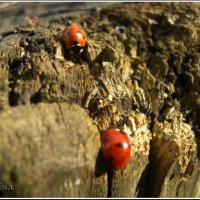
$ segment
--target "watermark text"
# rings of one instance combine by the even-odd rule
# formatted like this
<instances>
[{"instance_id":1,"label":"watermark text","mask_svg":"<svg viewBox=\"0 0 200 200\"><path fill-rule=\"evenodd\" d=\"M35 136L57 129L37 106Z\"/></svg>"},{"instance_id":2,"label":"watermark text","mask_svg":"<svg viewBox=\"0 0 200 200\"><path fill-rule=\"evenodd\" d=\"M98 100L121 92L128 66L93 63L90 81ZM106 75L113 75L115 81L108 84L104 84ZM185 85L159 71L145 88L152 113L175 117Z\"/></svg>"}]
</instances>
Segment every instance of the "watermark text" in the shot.
<instances>
[{"instance_id":1,"label":"watermark text","mask_svg":"<svg viewBox=\"0 0 200 200\"><path fill-rule=\"evenodd\" d=\"M10 191L14 190L14 188L12 184L8 185L9 184L4 184L0 182L0 191Z\"/></svg>"}]
</instances>

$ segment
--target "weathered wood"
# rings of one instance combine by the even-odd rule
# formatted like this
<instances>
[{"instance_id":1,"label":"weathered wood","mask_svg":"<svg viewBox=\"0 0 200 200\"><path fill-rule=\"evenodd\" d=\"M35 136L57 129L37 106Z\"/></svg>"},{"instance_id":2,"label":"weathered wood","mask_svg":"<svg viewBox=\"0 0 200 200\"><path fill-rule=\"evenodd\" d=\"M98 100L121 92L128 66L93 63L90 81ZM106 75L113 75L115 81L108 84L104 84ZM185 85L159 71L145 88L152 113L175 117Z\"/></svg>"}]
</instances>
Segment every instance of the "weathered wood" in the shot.
<instances>
[{"instance_id":1,"label":"weathered wood","mask_svg":"<svg viewBox=\"0 0 200 200\"><path fill-rule=\"evenodd\" d=\"M20 106L11 108L0 114L0 125L1 141L0 150L1 154L0 161L0 179L2 184L7 185L13 185L13 191L1 191L3 196L21 196L25 197L30 196L39 197L51 196L58 197L81 197L90 196L94 189L91 184L97 184L100 180L102 184L101 189L96 195L104 197L107 193L107 186L106 181L102 182L102 177L95 179L96 161L100 146L98 129L93 125L86 112L78 106L65 104L47 104L43 104Z\"/></svg>"},{"instance_id":2,"label":"weathered wood","mask_svg":"<svg viewBox=\"0 0 200 200\"><path fill-rule=\"evenodd\" d=\"M43 6L38 13L39 24L32 27L23 20L26 16L22 14L18 16L17 21L18 25L10 26L13 17L8 16L6 22L6 5L2 11L6 26L0 30L0 128L1 139L0 144L0 168L2 172L0 176L0 182L7 184L12 183L17 187L11 192L1 192L1 196L20 196L107 197L155 197L199 197L199 135L200 131L199 86L200 77L199 58L199 15L200 5L195 3L122 3L108 6L99 4L95 9L88 8L79 12L65 12L59 13L60 6L52 12L45 11ZM115 172L106 168L100 153L100 133L108 127L120 128L129 135L131 143L131 160L125 169ZM68 50L64 46L61 36L66 24L71 22L81 24L88 34L87 45L82 54ZM21 9L23 5L17 4L16 9ZM14 145L10 145L12 141L16 141ZM74 140L70 137L73 132ZM34 9L38 7L35 3Z\"/></svg>"},{"instance_id":3,"label":"weathered wood","mask_svg":"<svg viewBox=\"0 0 200 200\"><path fill-rule=\"evenodd\" d=\"M183 187L187 187L188 182L198 169L199 165L197 157L197 147L195 139L195 133L191 130L191 126L183 122L182 114L178 111L176 107L172 107L163 114L161 121L156 121L153 128L152 150L151 161L152 164L151 169L151 175L150 179L152 187L150 189L150 196L158 196L165 197L163 196L175 197L173 196L187 197L198 194L198 192L191 191L187 189L183 189Z\"/></svg>"}]
</instances>

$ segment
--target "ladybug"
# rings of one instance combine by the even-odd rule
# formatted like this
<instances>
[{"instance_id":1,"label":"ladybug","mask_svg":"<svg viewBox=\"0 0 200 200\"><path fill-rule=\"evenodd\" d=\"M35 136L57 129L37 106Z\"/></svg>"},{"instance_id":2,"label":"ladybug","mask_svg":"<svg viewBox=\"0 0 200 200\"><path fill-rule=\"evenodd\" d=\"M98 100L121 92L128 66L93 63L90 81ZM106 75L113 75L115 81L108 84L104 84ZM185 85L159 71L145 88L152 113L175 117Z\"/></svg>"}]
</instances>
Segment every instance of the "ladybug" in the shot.
<instances>
[{"instance_id":1,"label":"ladybug","mask_svg":"<svg viewBox=\"0 0 200 200\"><path fill-rule=\"evenodd\" d=\"M77 25L73 24L75 25L70 25L66 27L63 33L63 40L65 41L65 45L67 49L68 49L75 46L84 47L86 44L86 34L84 30L78 25Z\"/></svg>"},{"instance_id":2,"label":"ladybug","mask_svg":"<svg viewBox=\"0 0 200 200\"><path fill-rule=\"evenodd\" d=\"M106 163L111 169L118 170L123 168L128 164L130 157L130 143L129 138L127 134L117 129L109 128L102 133L101 140L101 151L104 159Z\"/></svg>"}]
</instances>

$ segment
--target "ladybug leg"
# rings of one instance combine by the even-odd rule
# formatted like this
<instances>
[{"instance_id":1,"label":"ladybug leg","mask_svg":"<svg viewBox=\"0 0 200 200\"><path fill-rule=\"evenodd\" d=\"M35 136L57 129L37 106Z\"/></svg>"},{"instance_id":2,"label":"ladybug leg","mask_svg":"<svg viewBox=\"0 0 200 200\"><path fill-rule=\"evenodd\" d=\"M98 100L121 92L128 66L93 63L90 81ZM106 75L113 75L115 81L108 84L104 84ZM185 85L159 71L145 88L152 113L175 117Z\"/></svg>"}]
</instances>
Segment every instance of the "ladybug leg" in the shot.
<instances>
[{"instance_id":1,"label":"ladybug leg","mask_svg":"<svg viewBox=\"0 0 200 200\"><path fill-rule=\"evenodd\" d=\"M82 54L82 53L84 49L80 49L80 51L79 55Z\"/></svg>"}]
</instances>

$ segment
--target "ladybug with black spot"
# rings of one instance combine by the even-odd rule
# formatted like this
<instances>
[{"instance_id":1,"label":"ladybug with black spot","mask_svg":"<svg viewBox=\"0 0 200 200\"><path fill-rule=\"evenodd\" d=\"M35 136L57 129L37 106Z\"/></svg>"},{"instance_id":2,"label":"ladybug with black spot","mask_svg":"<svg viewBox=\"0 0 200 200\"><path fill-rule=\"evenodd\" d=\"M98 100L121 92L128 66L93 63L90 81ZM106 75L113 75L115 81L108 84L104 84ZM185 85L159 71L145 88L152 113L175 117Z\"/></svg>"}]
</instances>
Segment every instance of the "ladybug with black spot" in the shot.
<instances>
[{"instance_id":1,"label":"ladybug with black spot","mask_svg":"<svg viewBox=\"0 0 200 200\"><path fill-rule=\"evenodd\" d=\"M87 36L85 32L81 27L81 26L74 24L67 26L64 31L63 34L63 40L65 41L65 45L67 49L69 49L75 47L81 47L81 48L85 47L87 42L86 43L87 38L86 38Z\"/></svg>"},{"instance_id":2,"label":"ladybug with black spot","mask_svg":"<svg viewBox=\"0 0 200 200\"><path fill-rule=\"evenodd\" d=\"M102 133L101 140L101 151L104 159L106 163L111 169L118 170L124 168L128 163L130 159L131 152L130 147L130 142L129 138L127 134L123 132L118 129L109 128Z\"/></svg>"}]
</instances>

